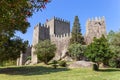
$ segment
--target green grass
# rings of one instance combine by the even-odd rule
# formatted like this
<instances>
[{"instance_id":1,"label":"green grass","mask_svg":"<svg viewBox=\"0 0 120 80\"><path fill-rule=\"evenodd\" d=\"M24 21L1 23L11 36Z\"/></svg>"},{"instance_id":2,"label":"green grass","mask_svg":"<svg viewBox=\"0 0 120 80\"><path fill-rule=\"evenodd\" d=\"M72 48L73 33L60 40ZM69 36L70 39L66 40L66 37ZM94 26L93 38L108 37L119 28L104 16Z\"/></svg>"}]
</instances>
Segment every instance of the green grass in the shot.
<instances>
[{"instance_id":1,"label":"green grass","mask_svg":"<svg viewBox=\"0 0 120 80\"><path fill-rule=\"evenodd\" d=\"M32 66L16 67L8 67L0 68L0 80L120 80L120 69L100 69L100 71L96 71L98 72L91 70L93 69L85 68L74 69L60 68L54 69L51 67L50 66L36 65L37 66Z\"/></svg>"}]
</instances>

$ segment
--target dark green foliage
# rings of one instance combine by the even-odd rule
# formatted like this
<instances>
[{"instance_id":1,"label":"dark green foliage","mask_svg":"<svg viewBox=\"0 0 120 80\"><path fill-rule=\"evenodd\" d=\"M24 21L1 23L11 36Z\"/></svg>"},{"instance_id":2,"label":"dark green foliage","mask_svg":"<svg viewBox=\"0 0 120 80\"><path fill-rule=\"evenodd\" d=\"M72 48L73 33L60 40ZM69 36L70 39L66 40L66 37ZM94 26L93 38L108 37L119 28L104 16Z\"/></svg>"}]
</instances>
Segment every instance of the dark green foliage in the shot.
<instances>
[{"instance_id":1,"label":"dark green foliage","mask_svg":"<svg viewBox=\"0 0 120 80\"><path fill-rule=\"evenodd\" d=\"M39 10L43 9L43 6L47 5L45 4L49 2L49 0L45 1L47 0L18 0L20 1L14 0L0 0L0 34L5 32L7 35L12 36L14 35L15 31L22 31L20 32L25 33L30 24L29 23L27 20L28 17L31 17L34 12Z\"/></svg>"},{"instance_id":2,"label":"dark green foliage","mask_svg":"<svg viewBox=\"0 0 120 80\"><path fill-rule=\"evenodd\" d=\"M52 64L52 65L55 70L58 66L58 61L54 60L53 59Z\"/></svg>"},{"instance_id":3,"label":"dark green foliage","mask_svg":"<svg viewBox=\"0 0 120 80\"><path fill-rule=\"evenodd\" d=\"M5 60L5 62L11 60L15 60L19 57L21 52L23 52L24 53L28 45L28 41L24 41L20 38L18 37L14 37L16 38L8 39L9 40L5 43L1 45L3 46L0 46L0 56L1 54L0 58L0 62L4 62ZM0 42L0 44L1 44L1 43Z\"/></svg>"},{"instance_id":4,"label":"dark green foliage","mask_svg":"<svg viewBox=\"0 0 120 80\"><path fill-rule=\"evenodd\" d=\"M85 55L83 54L85 50L85 46L77 43L73 43L75 44L71 44L68 48L69 53L73 59L78 60L80 60L80 57L83 57Z\"/></svg>"},{"instance_id":5,"label":"dark green foliage","mask_svg":"<svg viewBox=\"0 0 120 80\"><path fill-rule=\"evenodd\" d=\"M64 67L68 66L67 65L66 61L60 61L59 64L59 66Z\"/></svg>"},{"instance_id":6,"label":"dark green foliage","mask_svg":"<svg viewBox=\"0 0 120 80\"><path fill-rule=\"evenodd\" d=\"M46 64L53 58L55 54L56 48L55 44L53 44L49 41L51 40L45 40L43 41L39 41L39 43L33 47L35 47L35 54L39 55L38 56L38 58L41 62L42 61Z\"/></svg>"},{"instance_id":7,"label":"dark green foliage","mask_svg":"<svg viewBox=\"0 0 120 80\"><path fill-rule=\"evenodd\" d=\"M78 16L75 16L75 18L72 30L72 38L70 40L70 44L77 43L85 44L84 43L84 37L82 35L81 30L81 26L80 25Z\"/></svg>"},{"instance_id":8,"label":"dark green foliage","mask_svg":"<svg viewBox=\"0 0 120 80\"><path fill-rule=\"evenodd\" d=\"M24 49L26 48L22 47L24 44L21 39L14 39L15 35L16 32L19 31L23 33L24 33L28 30L27 29L30 25L30 24L27 20L27 18L31 17L33 13L46 7L44 6L50 1L48 0L0 0L0 62L4 60L7 60L11 58L12 60L17 58L18 56L19 58L20 51L26 50Z\"/></svg>"},{"instance_id":9,"label":"dark green foliage","mask_svg":"<svg viewBox=\"0 0 120 80\"><path fill-rule=\"evenodd\" d=\"M27 60L31 60L31 56L29 56L28 55Z\"/></svg>"},{"instance_id":10,"label":"dark green foliage","mask_svg":"<svg viewBox=\"0 0 120 80\"><path fill-rule=\"evenodd\" d=\"M102 37L98 39L94 38L93 44L92 42L90 45L89 44L85 52L86 57L90 60L98 64L99 67L99 63L104 63L102 64L108 65L109 58L110 59L111 59L113 55L113 53L112 53L107 40L104 36L103 34Z\"/></svg>"},{"instance_id":11,"label":"dark green foliage","mask_svg":"<svg viewBox=\"0 0 120 80\"><path fill-rule=\"evenodd\" d=\"M109 66L115 68L117 67L117 63L116 59L110 59L109 62Z\"/></svg>"},{"instance_id":12,"label":"dark green foliage","mask_svg":"<svg viewBox=\"0 0 120 80\"><path fill-rule=\"evenodd\" d=\"M98 71L99 67L98 69L99 66L97 64L93 64L93 69L94 71Z\"/></svg>"},{"instance_id":13,"label":"dark green foliage","mask_svg":"<svg viewBox=\"0 0 120 80\"><path fill-rule=\"evenodd\" d=\"M5 66L3 67L7 66L11 66L16 65L16 60L5 60L7 61L3 61L1 65L0 63L0 66Z\"/></svg>"},{"instance_id":14,"label":"dark green foliage","mask_svg":"<svg viewBox=\"0 0 120 80\"><path fill-rule=\"evenodd\" d=\"M110 62L110 66L114 67L116 67L120 68L120 31L116 32L110 31L108 35L108 39L110 44L110 48L111 48L114 54ZM113 66L113 65L114 65L115 66Z\"/></svg>"}]
</instances>

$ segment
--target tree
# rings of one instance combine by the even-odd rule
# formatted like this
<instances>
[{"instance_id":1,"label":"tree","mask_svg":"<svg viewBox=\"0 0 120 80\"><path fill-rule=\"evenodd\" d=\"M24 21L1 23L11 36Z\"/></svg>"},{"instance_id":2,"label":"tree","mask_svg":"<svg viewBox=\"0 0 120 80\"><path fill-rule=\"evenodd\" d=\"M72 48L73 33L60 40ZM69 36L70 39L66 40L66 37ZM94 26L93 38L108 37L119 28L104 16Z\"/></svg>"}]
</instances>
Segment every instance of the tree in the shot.
<instances>
[{"instance_id":1,"label":"tree","mask_svg":"<svg viewBox=\"0 0 120 80\"><path fill-rule=\"evenodd\" d=\"M49 41L51 40L43 40L45 41L40 41L39 43L35 45L35 52L34 53L38 55L38 59L41 61L42 61L46 64L53 58L55 54L56 48L55 44L53 44Z\"/></svg>"},{"instance_id":2,"label":"tree","mask_svg":"<svg viewBox=\"0 0 120 80\"><path fill-rule=\"evenodd\" d=\"M11 60L15 60L20 56L20 52L24 53L27 48L28 44L28 41L24 41L20 38L19 37L15 37L11 39L10 38L8 42L3 45L0 49L0 56L1 54L0 59L1 64L5 61Z\"/></svg>"},{"instance_id":3,"label":"tree","mask_svg":"<svg viewBox=\"0 0 120 80\"><path fill-rule=\"evenodd\" d=\"M110 46L114 54L111 60L111 65L114 67L120 67L120 31L116 32L112 32L112 35L110 31L109 33L108 36L109 38L108 37L110 45ZM112 37L109 37L110 36Z\"/></svg>"},{"instance_id":4,"label":"tree","mask_svg":"<svg viewBox=\"0 0 120 80\"><path fill-rule=\"evenodd\" d=\"M3 34L9 36L13 36L16 30L17 31L22 31L20 32L25 33L27 29L29 26L29 21L28 23L27 18L31 17L34 12L42 9L46 7L45 6L48 2L48 0L18 0L20 1L14 0L1 0L0 3L0 34L3 35Z\"/></svg>"},{"instance_id":5,"label":"tree","mask_svg":"<svg viewBox=\"0 0 120 80\"><path fill-rule=\"evenodd\" d=\"M82 45L77 43L73 43L75 44L71 44L68 48L68 50L70 54L73 59L80 60L80 57L83 57L84 49L85 51L85 46Z\"/></svg>"},{"instance_id":6,"label":"tree","mask_svg":"<svg viewBox=\"0 0 120 80\"><path fill-rule=\"evenodd\" d=\"M77 43L84 44L84 37L82 36L81 29L78 16L75 16L74 22L72 30L72 36L70 40L70 44Z\"/></svg>"},{"instance_id":7,"label":"tree","mask_svg":"<svg viewBox=\"0 0 120 80\"><path fill-rule=\"evenodd\" d=\"M50 1L48 0L0 0L0 47L1 53L0 51L1 57L3 56L5 58L9 57L8 60L10 57L8 56L12 56L13 53L14 55L14 51L13 50L15 49L8 49L9 48L14 48L15 45L21 45L22 44L22 40L20 40L20 43L17 43L18 40L16 41L13 40L14 36L15 38L15 33L16 31L20 31L20 32L24 33L28 30L27 29L30 25L30 24L27 20L27 18L31 17L34 12L44 9L46 4ZM9 47L7 48L6 48L5 44L11 44L6 46ZM17 47L17 50L22 50L20 49L22 48L18 49L20 47ZM15 53L19 55L18 56L20 55L17 52ZM24 41L23 44L24 46ZM13 43L14 45L12 45Z\"/></svg>"},{"instance_id":8,"label":"tree","mask_svg":"<svg viewBox=\"0 0 120 80\"><path fill-rule=\"evenodd\" d=\"M100 63L107 64L108 64L109 59L111 59L113 54L112 54L111 50L109 46L109 44L107 40L103 34L102 37L98 39L96 38L94 38L93 42L89 45L88 45L86 50L85 53L86 57L90 60L96 63L99 69L99 65Z\"/></svg>"}]
</instances>

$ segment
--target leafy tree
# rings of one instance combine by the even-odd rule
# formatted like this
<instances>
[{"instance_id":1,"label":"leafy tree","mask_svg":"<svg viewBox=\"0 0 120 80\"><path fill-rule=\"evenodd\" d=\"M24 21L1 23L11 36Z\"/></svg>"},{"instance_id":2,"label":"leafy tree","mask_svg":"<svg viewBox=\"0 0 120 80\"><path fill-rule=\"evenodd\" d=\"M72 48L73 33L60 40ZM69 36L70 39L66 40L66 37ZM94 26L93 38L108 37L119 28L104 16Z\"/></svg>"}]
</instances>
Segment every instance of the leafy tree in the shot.
<instances>
[{"instance_id":1,"label":"leafy tree","mask_svg":"<svg viewBox=\"0 0 120 80\"><path fill-rule=\"evenodd\" d=\"M112 60L111 58L111 62L112 66L116 67L120 67L120 31L116 32L112 32L113 33L112 36L111 36L111 32L110 31L108 35L109 36L110 36L112 37L107 38L109 39L110 46L114 54Z\"/></svg>"},{"instance_id":2,"label":"leafy tree","mask_svg":"<svg viewBox=\"0 0 120 80\"><path fill-rule=\"evenodd\" d=\"M107 40L103 34L102 37L98 39L94 38L93 43L91 43L91 44L87 46L87 48L85 52L86 57L90 60L96 63L97 63L98 68L99 68L99 64L101 63L108 64L109 59L111 59L112 55L113 55L109 46L109 44Z\"/></svg>"},{"instance_id":3,"label":"leafy tree","mask_svg":"<svg viewBox=\"0 0 120 80\"><path fill-rule=\"evenodd\" d=\"M15 36L15 32L17 31L21 31L19 32L25 33L27 29L30 25L31 24L27 21L27 17L28 18L32 16L34 12L44 9L46 4L50 1L48 0L0 0L0 53L1 57L0 55L1 60L5 60L3 58L7 59L12 58L11 55L12 57L13 55L13 59L15 55L19 56L19 53L17 52L21 52L17 50L22 50L21 49L22 48L20 47L16 47L16 50L13 49L15 46L24 45L24 41L23 43L21 39L16 39L15 37L15 40L13 39ZM6 45L7 43L7 47ZM16 51L16 55L15 53ZM18 49L19 48L20 48L20 49Z\"/></svg>"},{"instance_id":4,"label":"leafy tree","mask_svg":"<svg viewBox=\"0 0 120 80\"><path fill-rule=\"evenodd\" d=\"M38 56L38 58L41 62L42 61L46 64L53 58L55 54L56 48L55 44L53 44L49 41L51 40L43 40L45 41L40 41L39 43L35 45L35 54L39 55Z\"/></svg>"},{"instance_id":5,"label":"leafy tree","mask_svg":"<svg viewBox=\"0 0 120 80\"><path fill-rule=\"evenodd\" d=\"M3 46L1 46L0 51L0 56L1 54L0 59L1 64L3 62L12 60L13 61L17 59L20 55L20 52L25 52L26 49L28 45L28 41L24 41L20 38L19 37L15 37L13 38L8 40L7 43L3 44Z\"/></svg>"},{"instance_id":6,"label":"leafy tree","mask_svg":"<svg viewBox=\"0 0 120 80\"><path fill-rule=\"evenodd\" d=\"M68 50L72 58L77 60L81 59L79 58L84 56L83 55L85 48L83 45L76 43L72 44L68 47Z\"/></svg>"},{"instance_id":7,"label":"leafy tree","mask_svg":"<svg viewBox=\"0 0 120 80\"><path fill-rule=\"evenodd\" d=\"M42 9L46 7L45 6L48 2L48 0L18 0L20 1L14 0L1 0L0 3L0 34L3 35L3 34L9 36L13 36L16 30L17 31L22 31L20 32L25 33L27 29L29 26L29 21L28 23L27 18L31 17L34 12Z\"/></svg>"},{"instance_id":8,"label":"leafy tree","mask_svg":"<svg viewBox=\"0 0 120 80\"><path fill-rule=\"evenodd\" d=\"M70 40L70 44L77 43L78 43L84 44L84 37L82 36L81 29L78 16L75 16L74 22L72 30L72 38Z\"/></svg>"}]
</instances>

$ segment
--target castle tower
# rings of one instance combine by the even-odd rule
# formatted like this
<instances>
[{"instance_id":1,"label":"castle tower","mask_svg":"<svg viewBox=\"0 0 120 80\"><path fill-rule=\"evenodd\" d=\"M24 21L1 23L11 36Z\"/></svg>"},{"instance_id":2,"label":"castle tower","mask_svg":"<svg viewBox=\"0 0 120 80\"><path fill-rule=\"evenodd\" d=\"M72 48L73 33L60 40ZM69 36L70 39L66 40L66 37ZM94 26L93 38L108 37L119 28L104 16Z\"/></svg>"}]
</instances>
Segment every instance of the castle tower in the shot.
<instances>
[{"instance_id":1,"label":"castle tower","mask_svg":"<svg viewBox=\"0 0 120 80\"><path fill-rule=\"evenodd\" d=\"M38 43L39 39L39 30L40 26L39 28L40 24L37 24L34 28L33 33L33 37L32 46L31 59L32 64L36 64L37 62L37 56L38 55L34 54L35 48L34 50L34 45L36 45Z\"/></svg>"},{"instance_id":2,"label":"castle tower","mask_svg":"<svg viewBox=\"0 0 120 80\"><path fill-rule=\"evenodd\" d=\"M50 35L54 35L53 34L57 35L61 35L65 34L70 33L70 22L60 18L55 17L45 23L45 25L49 26L50 30Z\"/></svg>"},{"instance_id":3,"label":"castle tower","mask_svg":"<svg viewBox=\"0 0 120 80\"><path fill-rule=\"evenodd\" d=\"M70 22L66 20L59 18L56 17L52 18L53 19L47 21L45 24L45 25L49 26L50 32L50 37L51 43L52 41L55 45L56 43L57 51L56 49L55 59L58 60L62 58L62 56L64 56L67 50L69 44L70 36Z\"/></svg>"},{"instance_id":4,"label":"castle tower","mask_svg":"<svg viewBox=\"0 0 120 80\"><path fill-rule=\"evenodd\" d=\"M36 64L37 62L37 55L35 54L34 53L35 50L34 47L39 41L39 40L43 40L50 39L49 31L49 27L45 26L47 25L41 25L40 23L38 24L34 27L33 36L32 49L31 58L32 56L32 64Z\"/></svg>"},{"instance_id":5,"label":"castle tower","mask_svg":"<svg viewBox=\"0 0 120 80\"><path fill-rule=\"evenodd\" d=\"M70 37L70 22L63 19L57 18L55 17L49 20L43 25L40 24L40 23L34 27L33 35L32 52L31 54L32 58L32 64L36 64L37 62L37 55L35 54L34 53L35 50L34 47L39 41L40 40L44 40L48 39L55 44L56 44L57 50L55 55L60 58L63 52L62 51L63 49L67 49ZM67 50L64 50L64 54L65 52ZM61 43L66 42L63 44Z\"/></svg>"},{"instance_id":6,"label":"castle tower","mask_svg":"<svg viewBox=\"0 0 120 80\"><path fill-rule=\"evenodd\" d=\"M86 44L90 44L93 40L94 37L99 38L103 35L107 36L106 35L106 32L105 19L104 17L100 18L101 17L97 18L96 16L95 20L93 17L92 20L90 19L87 20L86 25L86 29L85 40Z\"/></svg>"}]
</instances>

